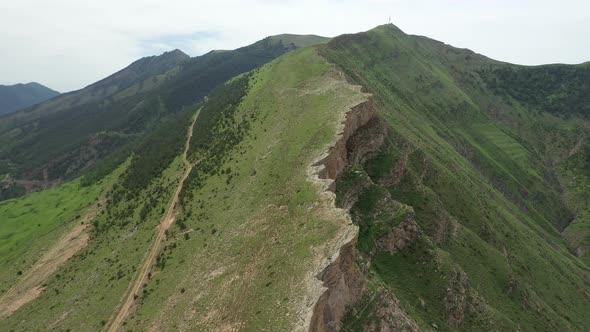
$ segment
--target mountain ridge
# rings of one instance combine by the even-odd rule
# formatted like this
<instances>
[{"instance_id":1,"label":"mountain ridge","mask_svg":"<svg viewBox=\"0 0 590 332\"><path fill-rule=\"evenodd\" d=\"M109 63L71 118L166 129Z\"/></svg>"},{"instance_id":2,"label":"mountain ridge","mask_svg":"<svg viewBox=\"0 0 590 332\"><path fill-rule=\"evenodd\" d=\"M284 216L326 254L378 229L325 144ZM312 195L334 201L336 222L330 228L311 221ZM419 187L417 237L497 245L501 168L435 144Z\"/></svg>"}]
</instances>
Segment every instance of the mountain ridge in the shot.
<instances>
[{"instance_id":1,"label":"mountain ridge","mask_svg":"<svg viewBox=\"0 0 590 332\"><path fill-rule=\"evenodd\" d=\"M20 83L13 85L0 85L0 115L9 114L42 102L55 97L59 95L60 93L36 82L31 82L29 83Z\"/></svg>"},{"instance_id":2,"label":"mountain ridge","mask_svg":"<svg viewBox=\"0 0 590 332\"><path fill-rule=\"evenodd\" d=\"M120 159L127 152L116 152L131 148L142 136L158 127L163 120L174 117L185 108L199 102L215 87L234 76L253 69L297 47L296 43L316 43L321 37L288 35L297 42L283 45L281 38L267 37L253 44L231 51L207 54L192 58L178 50L166 52L159 56L146 57L136 61L118 72L83 89L65 94L60 97L0 119L0 143L0 173L10 173L12 181L5 181L0 187L0 198L7 198L48 187L72 178L94 167L96 163L105 160L112 168L115 163L106 160L111 157ZM62 150L57 153L50 146L60 145Z\"/></svg>"},{"instance_id":3,"label":"mountain ridge","mask_svg":"<svg viewBox=\"0 0 590 332\"><path fill-rule=\"evenodd\" d=\"M590 128L585 66L555 66L532 68L504 63L385 25L362 33L342 35L309 47L296 49L268 38L234 52L212 53L182 64L172 80L158 91L158 106L179 110L137 140L137 146L112 170L17 199L0 202L0 216L27 235L17 239L14 231L0 237L0 252L21 253L25 259L8 254L0 262L1 293L6 291L39 256L30 247L46 245L80 221L75 217L94 203L98 192L105 197L88 230L90 239L84 248L44 282L42 294L1 322L9 328L31 330L49 324L56 329L106 330L112 321L132 330L375 331L588 330L590 214ZM66 230L53 230L48 237L37 238L45 228L25 220L40 220L41 213L49 213L48 225L63 224ZM219 85L209 81L212 69L223 71ZM40 198L47 202L43 211L27 208ZM212 84L208 92L192 89L203 80Z\"/></svg>"}]
</instances>

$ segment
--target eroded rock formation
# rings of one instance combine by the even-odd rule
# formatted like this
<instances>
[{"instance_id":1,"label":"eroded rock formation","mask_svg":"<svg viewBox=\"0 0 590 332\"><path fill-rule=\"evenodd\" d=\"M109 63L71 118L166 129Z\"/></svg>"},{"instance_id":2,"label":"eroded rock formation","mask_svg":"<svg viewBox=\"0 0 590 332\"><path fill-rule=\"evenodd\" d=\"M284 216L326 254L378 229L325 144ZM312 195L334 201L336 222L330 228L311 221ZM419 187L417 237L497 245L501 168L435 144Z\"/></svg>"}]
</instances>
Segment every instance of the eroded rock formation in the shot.
<instances>
[{"instance_id":1,"label":"eroded rock formation","mask_svg":"<svg viewBox=\"0 0 590 332\"><path fill-rule=\"evenodd\" d=\"M385 136L384 128L380 124L375 112L372 99L368 100L353 107L346 115L343 130L340 137L336 143L329 149L327 157L319 163L325 166L323 170L319 173L320 178L332 179L335 180L345 167L351 164L360 162L378 148L382 143Z\"/></svg>"},{"instance_id":2,"label":"eroded rock formation","mask_svg":"<svg viewBox=\"0 0 590 332\"><path fill-rule=\"evenodd\" d=\"M356 254L357 236L353 240L341 247L337 259L328 266L317 276L323 283L326 290L315 304L309 329L311 331L338 331L340 322L345 312L347 306L355 302L360 296L366 284L361 273L355 269L354 263ZM369 155L377 150L383 142L385 135L384 129L380 124L373 107L372 98L353 107L346 115L342 132L338 140L329 150L327 156L318 163L325 167L319 173L320 178L335 180L348 165L362 161ZM335 191L335 182L327 190Z\"/></svg>"}]
</instances>

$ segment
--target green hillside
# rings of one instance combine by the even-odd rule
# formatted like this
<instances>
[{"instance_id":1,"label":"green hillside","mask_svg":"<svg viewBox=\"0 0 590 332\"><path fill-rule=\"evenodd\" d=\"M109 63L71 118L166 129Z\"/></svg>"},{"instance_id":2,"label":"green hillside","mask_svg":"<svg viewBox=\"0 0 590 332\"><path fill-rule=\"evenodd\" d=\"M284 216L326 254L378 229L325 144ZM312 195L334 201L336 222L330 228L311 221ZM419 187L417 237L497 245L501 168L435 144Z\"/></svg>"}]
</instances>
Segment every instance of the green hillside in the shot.
<instances>
[{"instance_id":1,"label":"green hillside","mask_svg":"<svg viewBox=\"0 0 590 332\"><path fill-rule=\"evenodd\" d=\"M311 278L306 271L318 264L314 260L326 254L309 248L326 248L327 242L348 229L341 214L328 215L315 186L308 181L308 169L335 135L334 128L342 114L365 97L354 87L345 82L313 49L307 49L281 58L253 73L234 80L218 90L217 96L224 99L230 92L241 96L239 104L228 105L212 95L201 110L197 122L204 121L209 111L222 113L212 120L212 125L203 129L195 128L193 140L200 141L211 138L204 149L191 148L194 161L215 151L219 158L206 162L196 162L182 197L183 201L174 226L167 233L162 252L150 273L151 278L137 299L140 305L127 324L139 330L152 325L164 323L171 328L184 324L206 328L212 324L206 319L210 302L231 303L238 293L241 300L256 304L233 313L231 318L220 312L218 317L231 325L242 319L253 329L266 326L288 327L294 324L285 314L307 309L306 297L321 289L288 288L290 277L303 282ZM49 319L54 329L80 328L91 331L109 323L109 317L130 282L148 244L161 210L178 178L178 158L161 175L156 177L144 188L127 187L125 177L133 175L128 171L108 195L109 203L106 212L97 218L93 239L77 258L70 261L47 285L60 291L46 293L4 321L9 328L31 329ZM214 287L244 273L252 283L245 294L241 281L224 289ZM192 295L205 289L211 290L200 299L198 312L188 321L183 317L195 308ZM175 303L173 312L164 322L156 317L167 310L167 297ZM270 244L274 249L263 255L224 255L224 253L262 253ZM242 134L234 144L226 145L224 138ZM75 309L66 304L76 299L85 299ZM228 263L228 271L210 274ZM54 321L48 317L59 317L66 312L67 318ZM22 315L29 316L25 325L20 324ZM283 253L293 251L288 263ZM283 300L284 306L267 306ZM277 113L276 104L286 105ZM272 243L265 242L269 236L275 237ZM231 204L246 199L245 204ZM250 232L246 241L243 232ZM77 283L64 282L73 278Z\"/></svg>"},{"instance_id":2,"label":"green hillside","mask_svg":"<svg viewBox=\"0 0 590 332\"><path fill-rule=\"evenodd\" d=\"M117 181L123 166L108 176L91 186L82 187L79 180L69 182L61 186L32 194L22 198L7 200L0 203L0 302L0 319L5 318L6 309L5 305L10 299L12 288L19 290L23 280L33 273L33 278L47 278L44 274L51 273L60 266L60 257L66 255L68 251L73 250L74 242L83 241L83 237L73 235L68 240L68 234L72 233L76 228L87 227L104 203L104 194ZM57 243L66 240L61 250L54 252L52 257L47 255ZM17 299L26 297L26 294L17 294Z\"/></svg>"},{"instance_id":3,"label":"green hillside","mask_svg":"<svg viewBox=\"0 0 590 332\"><path fill-rule=\"evenodd\" d=\"M287 38L283 36L269 37L248 46L227 52L212 52L202 56L190 58L179 50L141 59L122 70L81 90L66 94L35 107L0 118L0 175L9 173L13 181L0 182L0 199L16 196L29 191L39 189L74 178L104 163L115 164L110 158L121 162L144 136L158 127L159 123L174 117L179 113L191 108L214 88L232 77L255 68L301 45L310 45L326 39L315 36L300 36L291 35Z\"/></svg>"},{"instance_id":4,"label":"green hillside","mask_svg":"<svg viewBox=\"0 0 590 332\"><path fill-rule=\"evenodd\" d=\"M571 188L561 181L567 158L559 153L574 148L573 134L586 137L585 119L570 120L570 116L584 115L588 102L575 90L567 89L558 107L546 108L540 100L550 100L559 81L539 90L539 77L558 71L556 67L526 68L497 63L466 50L455 49L424 38L409 36L389 24L361 34L336 38L321 50L324 55L374 95L376 108L387 131L385 142L373 157L355 166L338 181L337 192L351 207L352 218L360 227L358 265L371 264L366 272L368 290L357 304L349 309L343 324L344 330L358 331L377 325L401 326L383 316L383 305L392 313L401 311L421 329L433 328L467 330L586 330L590 322L584 313L588 305L588 267L571 255L560 233L574 217L575 211L564 197ZM559 72L577 72L569 77L584 77L585 69L563 65ZM568 80L567 74L546 80ZM559 141L546 140L547 135L560 136ZM508 79L502 76L506 71L516 74ZM366 188L351 194L350 188ZM386 212L391 209L398 211L393 216ZM487 84L496 79L497 85Z\"/></svg>"},{"instance_id":5,"label":"green hillside","mask_svg":"<svg viewBox=\"0 0 590 332\"><path fill-rule=\"evenodd\" d=\"M98 198L105 186L102 184L81 189L78 181L73 181L56 188L33 194L18 200L8 200L0 203L1 235L2 241L0 245L1 266L0 283L4 286L12 284L18 276L16 272L24 270L38 259L38 255L58 236L75 220L80 218L80 216L88 206ZM30 254L33 257L25 257ZM2 292L7 290L2 288Z\"/></svg>"},{"instance_id":6,"label":"green hillside","mask_svg":"<svg viewBox=\"0 0 590 332\"><path fill-rule=\"evenodd\" d=\"M526 67L499 62L425 37L408 35L390 24L365 32L326 40L313 36L277 35L236 51L219 51L182 62L166 81L151 90L162 110L137 129L132 150L111 148L102 162L82 178L51 189L0 204L0 213L11 218L6 234L23 233L26 248L13 235L0 237L0 250L12 250L25 260L0 278L2 291L24 284L40 249L53 246L59 234L43 236L45 229L72 224L81 207L101 196L87 230L88 243L43 281L38 295L10 312L10 298L0 296L0 324L4 330L105 331L187 330L202 331L583 331L590 330L590 252L590 168L588 66L557 65ZM27 222L42 214L53 220L37 230ZM131 87L125 97L115 97L112 105L139 98ZM118 119L123 129L136 123L131 117ZM109 129L105 134L129 132ZM41 213L32 207L45 206Z\"/></svg>"}]
</instances>

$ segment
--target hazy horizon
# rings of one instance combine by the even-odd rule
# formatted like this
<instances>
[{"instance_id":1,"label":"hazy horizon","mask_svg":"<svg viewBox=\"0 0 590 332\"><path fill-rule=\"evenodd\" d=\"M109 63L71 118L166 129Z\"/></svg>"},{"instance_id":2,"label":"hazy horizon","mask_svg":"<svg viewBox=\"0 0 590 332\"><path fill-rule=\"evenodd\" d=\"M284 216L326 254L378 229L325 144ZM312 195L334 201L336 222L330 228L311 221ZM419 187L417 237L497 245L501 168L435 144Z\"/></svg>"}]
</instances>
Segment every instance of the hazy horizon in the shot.
<instances>
[{"instance_id":1,"label":"hazy horizon","mask_svg":"<svg viewBox=\"0 0 590 332\"><path fill-rule=\"evenodd\" d=\"M433 1L375 0L358 3L350 1L286 1L258 0L246 4L235 1L200 1L176 0L164 4L155 0L133 1L121 3L110 0L89 4L60 0L49 3L37 3L33 0L25 0L17 3L1 3L0 37L3 41L0 51L3 60L0 64L0 84L9 85L20 83L38 82L60 92L80 89L125 67L141 57L159 54L177 48L191 56L198 56L214 49L233 49L250 44L267 36L284 33L313 34L329 37L363 31L388 22L390 15L394 24L409 34L424 35L461 48L467 48L495 59L517 64L534 65L553 63L582 63L590 60L590 45L585 38L590 32L590 4L583 1L524 1L516 3L504 0L492 3L476 4L470 1L460 0L443 3ZM568 16L554 15L564 9L568 9Z\"/></svg>"}]
</instances>

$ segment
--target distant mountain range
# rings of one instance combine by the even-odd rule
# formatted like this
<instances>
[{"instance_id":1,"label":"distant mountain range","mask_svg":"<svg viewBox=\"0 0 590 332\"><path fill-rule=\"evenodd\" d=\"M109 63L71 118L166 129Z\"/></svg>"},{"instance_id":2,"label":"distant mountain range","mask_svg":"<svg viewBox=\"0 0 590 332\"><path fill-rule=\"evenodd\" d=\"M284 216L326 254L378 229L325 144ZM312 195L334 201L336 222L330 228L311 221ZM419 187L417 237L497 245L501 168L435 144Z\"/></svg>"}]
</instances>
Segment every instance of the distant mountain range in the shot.
<instances>
[{"instance_id":1,"label":"distant mountain range","mask_svg":"<svg viewBox=\"0 0 590 332\"><path fill-rule=\"evenodd\" d=\"M96 163L111 158L126 158L126 152L114 153L123 149L128 152L146 134L159 127L161 123L177 117L200 101L215 87L235 76L251 70L293 49L325 42L327 38L311 35L298 35L284 34L265 38L251 45L230 51L212 52L192 58L179 50L175 50L137 60L125 68L80 90L62 94L58 97L0 118L0 174L10 174L10 185L0 186L0 199L16 196L50 187L96 167Z\"/></svg>"},{"instance_id":2,"label":"distant mountain range","mask_svg":"<svg viewBox=\"0 0 590 332\"><path fill-rule=\"evenodd\" d=\"M0 115L7 114L45 101L59 95L60 93L36 82L30 82L32 83L9 85L0 85Z\"/></svg>"}]
</instances>

